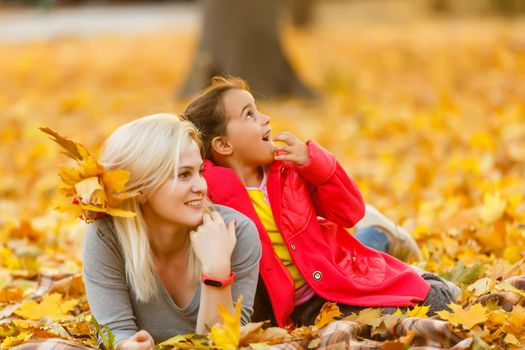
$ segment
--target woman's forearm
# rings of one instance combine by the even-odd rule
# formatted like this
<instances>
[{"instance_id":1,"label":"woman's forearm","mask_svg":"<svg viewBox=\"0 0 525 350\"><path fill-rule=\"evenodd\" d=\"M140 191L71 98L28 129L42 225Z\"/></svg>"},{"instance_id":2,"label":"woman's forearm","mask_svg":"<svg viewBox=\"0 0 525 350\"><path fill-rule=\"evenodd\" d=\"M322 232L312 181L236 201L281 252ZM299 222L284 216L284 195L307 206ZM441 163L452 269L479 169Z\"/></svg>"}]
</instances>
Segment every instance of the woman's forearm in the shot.
<instances>
[{"instance_id":1,"label":"woman's forearm","mask_svg":"<svg viewBox=\"0 0 525 350\"><path fill-rule=\"evenodd\" d=\"M205 334L209 332L206 325L211 326L222 321L221 320L218 310L218 304L222 305L231 313L233 313L233 302L230 286L222 287L209 286L201 282L201 290L200 303L196 327L196 334ZM228 266L218 267L211 269L207 269L203 268L203 273L208 276L212 276L217 278L224 279L230 275L230 267L228 263Z\"/></svg>"}]
</instances>

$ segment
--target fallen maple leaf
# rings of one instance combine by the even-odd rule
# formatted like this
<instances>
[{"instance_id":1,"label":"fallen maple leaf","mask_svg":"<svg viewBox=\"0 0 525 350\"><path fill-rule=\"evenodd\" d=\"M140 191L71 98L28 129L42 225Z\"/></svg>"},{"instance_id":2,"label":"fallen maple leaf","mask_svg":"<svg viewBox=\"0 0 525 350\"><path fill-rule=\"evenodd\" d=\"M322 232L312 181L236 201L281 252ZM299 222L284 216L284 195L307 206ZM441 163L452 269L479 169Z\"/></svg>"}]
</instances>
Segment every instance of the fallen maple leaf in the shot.
<instances>
[{"instance_id":1,"label":"fallen maple leaf","mask_svg":"<svg viewBox=\"0 0 525 350\"><path fill-rule=\"evenodd\" d=\"M497 290L509 292L519 295L523 298L525 298L525 291L519 289L515 287L508 282L506 281L504 281L495 286L496 291Z\"/></svg>"},{"instance_id":2,"label":"fallen maple leaf","mask_svg":"<svg viewBox=\"0 0 525 350\"><path fill-rule=\"evenodd\" d=\"M341 313L339 308L336 303L329 302L325 302L327 303L324 303L320 311L318 316L316 318L314 323L316 327L321 328L328 324L329 323L335 320L336 317L340 317Z\"/></svg>"},{"instance_id":3,"label":"fallen maple leaf","mask_svg":"<svg viewBox=\"0 0 525 350\"><path fill-rule=\"evenodd\" d=\"M482 221L488 224L492 224L502 217L503 214L507 205L507 200L503 199L500 192L496 191L497 192L488 192L484 194L483 201L483 205L480 210L480 217Z\"/></svg>"},{"instance_id":4,"label":"fallen maple leaf","mask_svg":"<svg viewBox=\"0 0 525 350\"><path fill-rule=\"evenodd\" d=\"M55 293L44 296L40 303L35 302L33 299L22 303L19 308L15 312L17 315L30 320L40 320L44 318L50 318L55 321L62 320L69 317L68 313L73 310L78 303L78 300L74 299L63 301L61 295L57 293Z\"/></svg>"},{"instance_id":5,"label":"fallen maple leaf","mask_svg":"<svg viewBox=\"0 0 525 350\"><path fill-rule=\"evenodd\" d=\"M467 287L467 290L473 293L474 296L480 296L488 292L491 287L493 287L494 283L490 278L485 277L478 280L472 284Z\"/></svg>"},{"instance_id":6,"label":"fallen maple leaf","mask_svg":"<svg viewBox=\"0 0 525 350\"><path fill-rule=\"evenodd\" d=\"M357 314L353 314L346 317L343 319L351 320L372 326L374 329L380 326L383 321L382 316L382 309L378 308L367 308L362 310Z\"/></svg>"},{"instance_id":7,"label":"fallen maple leaf","mask_svg":"<svg viewBox=\"0 0 525 350\"><path fill-rule=\"evenodd\" d=\"M177 335L173 337L168 339L157 345L158 349L170 348L181 349L209 349L207 342L207 337L200 336L193 334L186 334L184 335ZM202 342L205 338L206 342Z\"/></svg>"},{"instance_id":8,"label":"fallen maple leaf","mask_svg":"<svg viewBox=\"0 0 525 350\"><path fill-rule=\"evenodd\" d=\"M416 305L414 308L407 310L406 315L408 317L412 317L427 318L427 314L430 308L430 306L428 306L420 305L422 306Z\"/></svg>"},{"instance_id":9,"label":"fallen maple leaf","mask_svg":"<svg viewBox=\"0 0 525 350\"><path fill-rule=\"evenodd\" d=\"M252 346L252 344L276 344L281 343L290 339L291 337L288 333L288 331L284 329L276 327L267 327L271 323L268 321L264 321L266 322L249 323L241 328L239 347L248 346Z\"/></svg>"},{"instance_id":10,"label":"fallen maple leaf","mask_svg":"<svg viewBox=\"0 0 525 350\"><path fill-rule=\"evenodd\" d=\"M507 344L515 345L517 346L521 346L522 344L518 339L517 337L512 334L508 333L504 338L504 342Z\"/></svg>"},{"instance_id":11,"label":"fallen maple leaf","mask_svg":"<svg viewBox=\"0 0 525 350\"><path fill-rule=\"evenodd\" d=\"M218 305L219 313L223 321L223 325L216 325L211 328L211 331L209 336L212 341L215 348L222 350L234 350L238 347L240 339L240 323L242 303L242 296L240 296L237 301L234 314L230 314L228 310L221 304Z\"/></svg>"},{"instance_id":12,"label":"fallen maple leaf","mask_svg":"<svg viewBox=\"0 0 525 350\"><path fill-rule=\"evenodd\" d=\"M22 332L16 336L10 336L5 338L1 345L1 349L8 349L14 346L25 342L31 338L33 334L29 332Z\"/></svg>"},{"instance_id":13,"label":"fallen maple leaf","mask_svg":"<svg viewBox=\"0 0 525 350\"><path fill-rule=\"evenodd\" d=\"M488 318L487 313L484 307L480 304L476 304L472 306L467 310L463 309L460 305L454 304L447 305L452 309L452 312L446 311L445 310L437 312L438 316L456 326L461 325L469 329L475 325L479 323L485 322Z\"/></svg>"},{"instance_id":14,"label":"fallen maple leaf","mask_svg":"<svg viewBox=\"0 0 525 350\"><path fill-rule=\"evenodd\" d=\"M513 307L511 312L507 314L506 322L504 326L504 330L517 336L521 336L521 337L525 336L525 307L518 305Z\"/></svg>"}]
</instances>

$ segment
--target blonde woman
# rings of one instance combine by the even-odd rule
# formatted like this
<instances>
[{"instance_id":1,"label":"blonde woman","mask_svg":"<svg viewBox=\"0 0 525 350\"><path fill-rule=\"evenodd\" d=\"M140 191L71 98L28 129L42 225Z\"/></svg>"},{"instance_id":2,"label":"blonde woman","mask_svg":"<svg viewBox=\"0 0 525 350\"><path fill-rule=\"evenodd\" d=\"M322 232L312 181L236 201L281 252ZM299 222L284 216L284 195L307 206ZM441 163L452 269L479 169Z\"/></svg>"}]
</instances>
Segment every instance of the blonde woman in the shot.
<instances>
[{"instance_id":1,"label":"blonde woman","mask_svg":"<svg viewBox=\"0 0 525 350\"><path fill-rule=\"evenodd\" d=\"M107 217L97 220L89 226L84 249L84 274L87 297L92 313L100 324L107 324L114 334L116 349L153 349L154 344L177 334L206 333L206 325L213 325L219 321L217 305L221 304L232 310L239 295L243 295L241 323L247 323L251 315L258 274L258 263L262 253L255 225L243 215L227 207L210 204L206 198L207 185L202 175L201 143L195 127L190 123L170 114L158 114L141 118L121 126L105 141L100 162L108 169L127 169L131 174L124 191L139 193L136 197L124 201L121 207L137 214L133 218Z\"/></svg>"}]
</instances>

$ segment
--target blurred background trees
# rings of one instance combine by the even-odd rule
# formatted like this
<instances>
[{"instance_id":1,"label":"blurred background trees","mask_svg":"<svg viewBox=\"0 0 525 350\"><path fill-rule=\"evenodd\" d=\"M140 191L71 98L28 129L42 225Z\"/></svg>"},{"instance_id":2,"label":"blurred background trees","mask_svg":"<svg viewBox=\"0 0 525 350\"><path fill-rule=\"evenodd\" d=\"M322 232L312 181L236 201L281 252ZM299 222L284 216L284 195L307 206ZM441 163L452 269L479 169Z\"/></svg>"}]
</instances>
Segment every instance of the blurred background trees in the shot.
<instances>
[{"instance_id":1,"label":"blurred background trees","mask_svg":"<svg viewBox=\"0 0 525 350\"><path fill-rule=\"evenodd\" d=\"M398 0L404 2L411 2L425 3L433 10L437 12L454 13L477 13L482 12L500 14L510 16L516 15L525 12L525 1L521 0L470 0L466 1L448 0ZM164 2L198 2L198 0L95 0L0 0L0 5L18 5L22 6L27 5L32 6L36 5L43 6L56 6L84 4L92 3L107 4L119 4L145 2L153 3ZM281 4L288 3L291 7L293 23L300 26L309 23L313 16L313 12L315 0L282 0ZM341 1L352 2L367 1L386 2L392 0L322 0L325 1ZM268 6L275 5L268 2Z\"/></svg>"},{"instance_id":2,"label":"blurred background trees","mask_svg":"<svg viewBox=\"0 0 525 350\"><path fill-rule=\"evenodd\" d=\"M230 75L239 76L249 81L255 93L265 96L290 96L311 97L315 94L301 80L287 56L281 40L281 30L284 25L292 25L300 29L306 29L315 23L316 5L319 0L179 0L148 1L130 0L0 0L0 5L37 6L50 9L61 6L103 4L119 5L129 3L190 2L195 3L196 10L202 12L201 36L186 79L178 93L182 97L190 96L208 84L210 77L217 75ZM511 17L525 13L525 0L471 0L467 1L447 0L323 0L323 2L358 3L367 1L379 5L383 3L411 3L423 8L431 15L455 16L482 15L500 15Z\"/></svg>"}]
</instances>

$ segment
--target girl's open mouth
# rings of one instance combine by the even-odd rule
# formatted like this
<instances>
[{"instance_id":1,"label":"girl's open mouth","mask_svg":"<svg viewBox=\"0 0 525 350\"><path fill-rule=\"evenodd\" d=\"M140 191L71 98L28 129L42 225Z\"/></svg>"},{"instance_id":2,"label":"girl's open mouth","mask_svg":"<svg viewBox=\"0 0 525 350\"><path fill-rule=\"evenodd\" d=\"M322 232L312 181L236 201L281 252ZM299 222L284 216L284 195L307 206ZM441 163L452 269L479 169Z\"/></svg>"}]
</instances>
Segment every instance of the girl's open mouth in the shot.
<instances>
[{"instance_id":1,"label":"girl's open mouth","mask_svg":"<svg viewBox=\"0 0 525 350\"><path fill-rule=\"evenodd\" d=\"M270 136L271 130L268 130L263 136L262 138L264 141L268 141L270 140Z\"/></svg>"}]
</instances>

